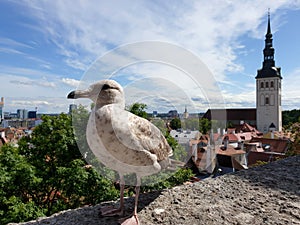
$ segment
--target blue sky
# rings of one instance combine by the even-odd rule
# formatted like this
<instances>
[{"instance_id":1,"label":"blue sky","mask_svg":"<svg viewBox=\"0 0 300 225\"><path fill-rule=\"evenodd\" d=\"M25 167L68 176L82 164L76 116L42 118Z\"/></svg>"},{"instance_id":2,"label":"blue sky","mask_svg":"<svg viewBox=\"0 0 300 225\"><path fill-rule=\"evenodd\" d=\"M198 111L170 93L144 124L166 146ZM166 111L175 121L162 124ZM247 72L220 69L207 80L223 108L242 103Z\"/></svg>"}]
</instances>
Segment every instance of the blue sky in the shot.
<instances>
[{"instance_id":1,"label":"blue sky","mask_svg":"<svg viewBox=\"0 0 300 225\"><path fill-rule=\"evenodd\" d=\"M219 88L215 95L221 95L224 100L221 107L255 107L255 81L256 71L262 66L262 53L267 25L267 13L270 8L276 66L282 67L283 87L282 105L284 110L300 108L300 63L299 59L300 51L299 31L300 11L300 1L290 1L286 0L276 1L247 0L241 1L201 1L98 1L94 0L86 1L73 0L55 1L32 0L28 1L8 1L2 0L0 5L0 96L5 97L5 111L15 112L19 107L31 110L38 106L38 112L67 112L71 101L66 99L68 92L80 86L85 86L88 81L105 78L107 74L102 74L100 70L93 70L95 64L105 56L113 52L115 48L145 41L157 41L177 46L188 51L199 58L212 74ZM207 76L202 74L192 74L203 89L198 89L188 82L187 74L176 67L152 61L132 64L120 68L112 77L126 87L126 104L138 101L146 102L149 111L155 110L165 112L174 108L182 113L186 104L189 111L204 112L208 106L217 107L221 102L215 103L205 89ZM148 46L139 51L153 51L157 57L161 54L160 50ZM120 60L113 56L111 60Z\"/></svg>"}]
</instances>

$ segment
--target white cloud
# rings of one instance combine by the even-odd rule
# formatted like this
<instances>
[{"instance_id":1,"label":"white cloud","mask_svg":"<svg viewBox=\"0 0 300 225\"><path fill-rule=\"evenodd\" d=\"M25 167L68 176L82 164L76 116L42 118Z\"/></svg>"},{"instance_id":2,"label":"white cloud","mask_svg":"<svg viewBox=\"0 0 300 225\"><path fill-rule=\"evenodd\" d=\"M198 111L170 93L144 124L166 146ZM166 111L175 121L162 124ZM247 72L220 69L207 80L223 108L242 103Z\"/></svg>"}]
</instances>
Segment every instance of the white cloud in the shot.
<instances>
[{"instance_id":1,"label":"white cloud","mask_svg":"<svg viewBox=\"0 0 300 225\"><path fill-rule=\"evenodd\" d=\"M253 35L259 29L265 30L265 26L261 28L262 18L265 25L266 9L271 6L273 25L276 30L276 9L291 6L295 1L277 1L265 2L248 0L248 1L202 1L168 2L162 2L158 5L144 1L75 1L28 1L47 32L47 36L61 48L61 53L68 57L67 63L78 68L74 61L85 61L86 57L91 59L101 55L105 51L114 46L135 41L151 40L170 41L186 47L199 54L221 79L225 70L239 70L243 68L235 62L235 51L240 46L237 41L240 35ZM259 33L261 38L262 30Z\"/></svg>"},{"instance_id":2,"label":"white cloud","mask_svg":"<svg viewBox=\"0 0 300 225\"><path fill-rule=\"evenodd\" d=\"M272 21L272 29L274 33L284 21L279 9L290 8L299 8L299 1L263 1L259 0L231 1L221 1L215 0L209 1L160 1L160 3L145 1L76 1L72 0L60 1L48 1L32 0L25 3L31 7L31 16L35 17L40 24L36 29L42 31L51 43L55 43L66 64L76 69L83 71L87 70L91 62L98 57L103 55L106 51L120 45L147 40L155 40L171 42L188 49L200 57L213 73L219 82L227 83L235 83L226 75L231 72L243 73L244 67L237 60L237 56L241 49L247 54L247 50L239 41L241 36L249 36L261 39L266 29L266 14L267 8L271 7ZM181 89L186 90L190 98L198 99L204 97L183 80L179 74L173 76L169 71L159 67L153 68L142 67L133 74L127 74L127 80L135 80L138 75L157 74L163 73L165 77L171 76L174 82L180 85ZM249 89L241 90L239 94L233 93L226 89L223 93L226 100L232 106L239 106L247 104L253 104L255 97L253 90L249 93ZM67 88L58 85L78 86L78 81L73 79L54 75L53 81L47 78L42 86L46 86L54 88L61 88L59 93L62 94ZM37 71L20 68L17 72L14 68L10 75L34 77L33 80L41 80L41 73ZM117 56L106 63L123 64L123 59ZM173 104L179 103L183 105L183 101L174 97ZM30 81L20 79L18 85L24 84ZM99 79L99 69L94 75L94 80ZM44 93L49 96L54 95L48 90ZM153 52L160 49L149 49ZM43 91L38 89L33 92ZM19 43L11 43L12 46ZM51 65L45 63L46 67Z\"/></svg>"},{"instance_id":3,"label":"white cloud","mask_svg":"<svg viewBox=\"0 0 300 225\"><path fill-rule=\"evenodd\" d=\"M300 108L300 91L299 87L300 81L300 68L296 68L296 69L292 71L288 74L285 74L282 81L282 104L284 109L288 110L295 109L295 106L299 108L298 109Z\"/></svg>"},{"instance_id":4,"label":"white cloud","mask_svg":"<svg viewBox=\"0 0 300 225\"><path fill-rule=\"evenodd\" d=\"M80 81L78 80L73 79L69 78L62 78L62 80L61 81L66 84L72 87L78 87L80 83Z\"/></svg>"},{"instance_id":5,"label":"white cloud","mask_svg":"<svg viewBox=\"0 0 300 225\"><path fill-rule=\"evenodd\" d=\"M12 39L0 37L0 45L8 46L12 48L20 47L25 48L33 48L29 45L25 44L21 42L16 41Z\"/></svg>"},{"instance_id":6,"label":"white cloud","mask_svg":"<svg viewBox=\"0 0 300 225\"><path fill-rule=\"evenodd\" d=\"M32 100L28 99L30 100L22 100L18 99L20 100L13 100L10 102L9 103L10 106L15 107L28 107L28 105L35 106L37 105L42 106L48 106L52 104L47 101L37 100Z\"/></svg>"},{"instance_id":7,"label":"white cloud","mask_svg":"<svg viewBox=\"0 0 300 225\"><path fill-rule=\"evenodd\" d=\"M1 53L12 54L21 54L19 55L25 54L23 52L10 48L6 48L0 47L0 51Z\"/></svg>"},{"instance_id":8,"label":"white cloud","mask_svg":"<svg viewBox=\"0 0 300 225\"><path fill-rule=\"evenodd\" d=\"M12 112L16 112L17 109L22 109L33 110L37 109L39 113L57 113L66 112L68 111L68 107L71 102L68 102L66 98L60 97L51 97L39 96L37 97L5 97L4 111Z\"/></svg>"},{"instance_id":9,"label":"white cloud","mask_svg":"<svg viewBox=\"0 0 300 225\"><path fill-rule=\"evenodd\" d=\"M72 79L65 78L65 82L67 79L69 83L68 85L60 79L50 74L43 73L42 71L35 70L31 70L20 68L6 68L7 70L3 69L0 74L1 94L5 99L5 106L4 110L14 112L16 109L21 108L32 110L36 107L38 107L40 112L49 112L53 113L62 112L68 112L68 105L72 103L67 99L67 95L70 90L69 84L71 83ZM30 72L35 75L29 78L25 76L20 75L24 71ZM74 79L72 83L76 83ZM37 76L38 73L41 76Z\"/></svg>"}]
</instances>

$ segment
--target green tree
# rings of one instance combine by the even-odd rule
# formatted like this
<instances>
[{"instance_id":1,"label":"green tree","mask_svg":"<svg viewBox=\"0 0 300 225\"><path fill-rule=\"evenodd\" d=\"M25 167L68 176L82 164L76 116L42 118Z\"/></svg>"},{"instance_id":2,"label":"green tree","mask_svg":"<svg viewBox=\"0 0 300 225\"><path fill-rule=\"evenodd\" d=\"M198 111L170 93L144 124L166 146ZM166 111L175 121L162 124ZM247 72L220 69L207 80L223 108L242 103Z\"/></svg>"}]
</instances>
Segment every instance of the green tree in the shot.
<instances>
[{"instance_id":1,"label":"green tree","mask_svg":"<svg viewBox=\"0 0 300 225\"><path fill-rule=\"evenodd\" d=\"M199 130L199 119L197 118L186 118L188 119L184 119L182 125L183 129L198 130Z\"/></svg>"},{"instance_id":2,"label":"green tree","mask_svg":"<svg viewBox=\"0 0 300 225\"><path fill-rule=\"evenodd\" d=\"M289 145L287 153L288 156L292 156L295 155L300 154L300 122L298 122L293 124L289 127L290 133L291 131L291 136L292 140Z\"/></svg>"},{"instance_id":3,"label":"green tree","mask_svg":"<svg viewBox=\"0 0 300 225\"><path fill-rule=\"evenodd\" d=\"M170 122L170 126L173 130L177 130L177 129L181 128L181 120L180 119L176 117L177 118L173 118Z\"/></svg>"},{"instance_id":4,"label":"green tree","mask_svg":"<svg viewBox=\"0 0 300 225\"><path fill-rule=\"evenodd\" d=\"M300 109L295 109L291 110L287 110L282 112L282 122L284 127L287 128L291 126L295 123L300 121L298 121L300 116Z\"/></svg>"},{"instance_id":5,"label":"green tree","mask_svg":"<svg viewBox=\"0 0 300 225\"><path fill-rule=\"evenodd\" d=\"M168 130L166 126L166 121L165 121L160 118L152 118L151 121L157 128L159 128L160 131L165 135L167 134Z\"/></svg>"},{"instance_id":6,"label":"green tree","mask_svg":"<svg viewBox=\"0 0 300 225\"><path fill-rule=\"evenodd\" d=\"M8 145L4 145L0 150L0 224L6 224L10 222L20 222L30 220L40 216L44 216L43 210L35 204L33 200L35 193L42 181L36 174L36 170L34 166L30 165L25 157L19 154L18 148Z\"/></svg>"},{"instance_id":7,"label":"green tree","mask_svg":"<svg viewBox=\"0 0 300 225\"><path fill-rule=\"evenodd\" d=\"M24 137L19 143L19 151L21 155L25 156L28 161L36 169L36 174L42 181L39 185L38 189L34 191L32 198L36 205L45 209L46 216L55 212L69 208L72 208L87 204L94 204L101 201L113 199L117 197L117 192L112 183L102 177L91 168L87 167L82 155L79 150L74 136L71 117L65 114L62 114L57 117L44 116L42 124L35 129L31 137ZM86 118L82 118L83 122ZM83 130L87 129L84 126Z\"/></svg>"},{"instance_id":8,"label":"green tree","mask_svg":"<svg viewBox=\"0 0 300 225\"><path fill-rule=\"evenodd\" d=\"M210 131L211 127L211 121L209 121L209 120L205 118L201 118L199 121L199 130L202 134L206 134Z\"/></svg>"},{"instance_id":9,"label":"green tree","mask_svg":"<svg viewBox=\"0 0 300 225\"><path fill-rule=\"evenodd\" d=\"M146 111L145 110L147 109L147 105L142 103L135 103L133 104L128 107L128 111L129 111L134 114L143 118L148 119L148 115Z\"/></svg>"},{"instance_id":10,"label":"green tree","mask_svg":"<svg viewBox=\"0 0 300 225\"><path fill-rule=\"evenodd\" d=\"M186 160L187 154L186 150L185 149L182 145L178 144L178 143L175 138L173 138L168 132L165 136L166 139L168 143L173 150L173 157L176 160L182 161L182 162Z\"/></svg>"}]
</instances>

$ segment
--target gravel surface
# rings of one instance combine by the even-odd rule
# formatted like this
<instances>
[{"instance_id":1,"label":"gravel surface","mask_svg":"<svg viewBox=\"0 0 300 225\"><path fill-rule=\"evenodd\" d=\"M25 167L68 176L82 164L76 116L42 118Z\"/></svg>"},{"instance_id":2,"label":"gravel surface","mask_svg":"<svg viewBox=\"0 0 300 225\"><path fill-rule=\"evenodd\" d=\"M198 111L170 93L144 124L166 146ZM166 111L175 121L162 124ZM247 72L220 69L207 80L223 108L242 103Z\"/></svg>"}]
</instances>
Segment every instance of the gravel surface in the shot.
<instances>
[{"instance_id":1,"label":"gravel surface","mask_svg":"<svg viewBox=\"0 0 300 225\"><path fill-rule=\"evenodd\" d=\"M139 203L139 218L142 225L163 224L205 225L234 224L238 225L245 224L249 224L253 225L260 224L300 224L300 156L297 156L271 163L267 165L214 178L209 178L199 182L188 185L184 185L160 192L155 192L141 195ZM19 224L34 225L44 225L48 224L53 225L63 224L70 225L113 225L118 224L118 218L100 218L98 215L99 209L104 205L112 205L117 206L119 202L108 202L93 206L89 206L73 210L69 210L58 213L46 218L40 218L34 221ZM127 198L126 203L127 209L125 214L129 215L133 208L134 201L133 198Z\"/></svg>"}]
</instances>

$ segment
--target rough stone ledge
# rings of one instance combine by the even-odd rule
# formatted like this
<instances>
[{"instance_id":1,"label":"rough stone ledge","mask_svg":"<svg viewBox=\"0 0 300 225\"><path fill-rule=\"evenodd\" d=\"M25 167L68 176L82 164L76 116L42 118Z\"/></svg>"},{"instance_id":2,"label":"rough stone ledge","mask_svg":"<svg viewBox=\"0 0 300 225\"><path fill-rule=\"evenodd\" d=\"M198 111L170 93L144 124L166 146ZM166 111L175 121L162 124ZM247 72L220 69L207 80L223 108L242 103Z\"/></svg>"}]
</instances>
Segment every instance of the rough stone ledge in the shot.
<instances>
[{"instance_id":1,"label":"rough stone ledge","mask_svg":"<svg viewBox=\"0 0 300 225\"><path fill-rule=\"evenodd\" d=\"M234 224L238 225L247 224L255 225L260 224L300 224L300 156L296 156L281 160L262 166L243 171L225 175L214 179L207 179L203 181L189 185L179 186L169 190L165 190L161 192L155 192L141 195L139 203L139 217L142 225L163 224L173 224L196 225L200 224L211 225L230 225ZM71 225L113 225L118 224L118 218L99 218L98 213L101 206L109 204L117 206L119 202L107 202L92 206L88 206L72 210L62 211L47 218L40 218L36 220L19 224L34 225L58 225L62 224ZM127 209L126 214L129 215L133 207L133 198L127 198L126 203Z\"/></svg>"}]
</instances>

